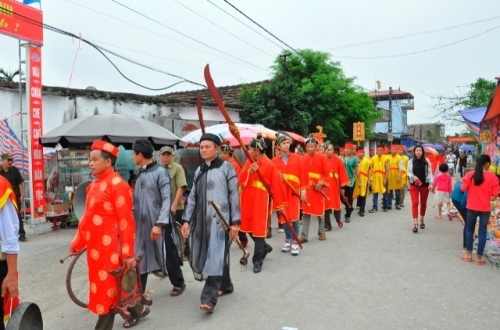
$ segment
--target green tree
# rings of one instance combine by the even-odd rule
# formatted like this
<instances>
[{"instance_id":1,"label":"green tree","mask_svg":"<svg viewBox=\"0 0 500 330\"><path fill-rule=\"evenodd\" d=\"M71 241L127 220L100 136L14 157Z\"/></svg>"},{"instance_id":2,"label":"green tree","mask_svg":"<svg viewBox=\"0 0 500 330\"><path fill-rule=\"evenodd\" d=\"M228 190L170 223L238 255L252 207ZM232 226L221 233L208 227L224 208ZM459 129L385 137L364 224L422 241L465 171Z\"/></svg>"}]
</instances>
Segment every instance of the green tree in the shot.
<instances>
[{"instance_id":1,"label":"green tree","mask_svg":"<svg viewBox=\"0 0 500 330\"><path fill-rule=\"evenodd\" d=\"M21 71L17 70L13 72L4 70L3 68L0 68L0 81L3 81L10 85L14 82L14 78L18 75L21 73L19 72Z\"/></svg>"},{"instance_id":2,"label":"green tree","mask_svg":"<svg viewBox=\"0 0 500 330\"><path fill-rule=\"evenodd\" d=\"M483 78L478 78L475 82L466 87L466 92L461 88L459 88L458 92L448 93L447 95L433 96L431 97L437 102L434 106L438 111L437 116L441 116L446 120L456 123L463 123L463 120L459 112L460 110L469 109L487 106L496 88L496 82L487 80Z\"/></svg>"},{"instance_id":3,"label":"green tree","mask_svg":"<svg viewBox=\"0 0 500 330\"><path fill-rule=\"evenodd\" d=\"M365 122L366 136L371 135L369 123L380 116L372 100L365 91L354 85L354 78L345 76L339 62L332 62L329 53L308 50L303 50L298 54L288 54L284 60L284 53L277 57L271 69L273 78L257 87L243 88L240 94L240 99L243 109L240 117L243 122L252 123L259 123L274 129L290 130L305 135L317 131L316 126L322 126L324 132L332 142L341 143L352 138L353 122Z\"/></svg>"}]
</instances>

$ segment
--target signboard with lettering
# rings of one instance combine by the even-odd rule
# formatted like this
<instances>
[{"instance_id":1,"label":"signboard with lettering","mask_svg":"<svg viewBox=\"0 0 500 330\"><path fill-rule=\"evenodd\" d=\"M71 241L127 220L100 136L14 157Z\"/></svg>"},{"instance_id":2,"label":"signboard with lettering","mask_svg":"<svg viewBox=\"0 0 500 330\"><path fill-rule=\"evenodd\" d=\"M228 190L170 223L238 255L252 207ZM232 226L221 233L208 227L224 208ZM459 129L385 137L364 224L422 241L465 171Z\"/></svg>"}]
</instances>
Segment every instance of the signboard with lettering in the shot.
<instances>
[{"instance_id":1,"label":"signboard with lettering","mask_svg":"<svg viewBox=\"0 0 500 330\"><path fill-rule=\"evenodd\" d=\"M43 122L42 94L41 67L41 48L31 45L27 47L27 98L29 125L29 132L28 137L30 157L30 189L32 216L32 220L35 224L44 221L45 217L44 212L45 202L44 168L43 147L39 144L39 139L42 134Z\"/></svg>"},{"instance_id":2,"label":"signboard with lettering","mask_svg":"<svg viewBox=\"0 0 500 330\"><path fill-rule=\"evenodd\" d=\"M353 140L358 142L366 140L365 139L365 130L364 123L362 122L356 122L358 123L353 123Z\"/></svg>"},{"instance_id":3,"label":"signboard with lettering","mask_svg":"<svg viewBox=\"0 0 500 330\"><path fill-rule=\"evenodd\" d=\"M43 12L15 0L0 0L0 34L8 35L15 38L20 39L39 46L43 45Z\"/></svg>"},{"instance_id":4,"label":"signboard with lettering","mask_svg":"<svg viewBox=\"0 0 500 330\"><path fill-rule=\"evenodd\" d=\"M477 140L473 137L449 137L448 140L451 143L470 142L474 142Z\"/></svg>"}]
</instances>

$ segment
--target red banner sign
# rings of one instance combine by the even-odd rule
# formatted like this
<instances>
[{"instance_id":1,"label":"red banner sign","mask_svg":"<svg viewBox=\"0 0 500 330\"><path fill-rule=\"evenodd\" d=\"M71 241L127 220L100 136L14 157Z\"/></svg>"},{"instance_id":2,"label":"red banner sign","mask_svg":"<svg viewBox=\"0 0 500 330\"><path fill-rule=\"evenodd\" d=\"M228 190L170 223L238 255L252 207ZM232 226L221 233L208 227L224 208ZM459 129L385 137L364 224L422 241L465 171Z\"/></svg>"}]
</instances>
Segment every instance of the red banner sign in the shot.
<instances>
[{"instance_id":1,"label":"red banner sign","mask_svg":"<svg viewBox=\"0 0 500 330\"><path fill-rule=\"evenodd\" d=\"M476 139L472 137L450 137L449 136L448 141L452 143L457 142L455 143L464 142L472 142L476 141Z\"/></svg>"},{"instance_id":2,"label":"red banner sign","mask_svg":"<svg viewBox=\"0 0 500 330\"><path fill-rule=\"evenodd\" d=\"M30 190L32 217L35 223L37 223L36 218L45 218L45 195L44 172L43 146L38 142L42 134L43 124L42 93L41 48L34 46L27 47L27 70L28 74L27 83L28 115L29 121L30 168Z\"/></svg>"},{"instance_id":3,"label":"red banner sign","mask_svg":"<svg viewBox=\"0 0 500 330\"><path fill-rule=\"evenodd\" d=\"M43 19L43 12L15 0L0 0L0 34L4 34L15 38L20 39L39 46L43 45L43 29L42 25Z\"/></svg>"}]
</instances>

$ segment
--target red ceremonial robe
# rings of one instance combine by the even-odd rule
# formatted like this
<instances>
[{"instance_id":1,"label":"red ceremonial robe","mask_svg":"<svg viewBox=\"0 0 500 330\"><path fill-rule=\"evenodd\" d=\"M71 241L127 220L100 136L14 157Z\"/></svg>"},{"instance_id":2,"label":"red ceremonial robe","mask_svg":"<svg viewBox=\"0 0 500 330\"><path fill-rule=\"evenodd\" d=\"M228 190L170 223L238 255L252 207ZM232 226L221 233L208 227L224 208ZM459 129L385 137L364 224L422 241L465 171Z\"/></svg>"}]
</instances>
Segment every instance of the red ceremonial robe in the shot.
<instances>
[{"instance_id":1,"label":"red ceremonial robe","mask_svg":"<svg viewBox=\"0 0 500 330\"><path fill-rule=\"evenodd\" d=\"M309 187L307 190L307 195L306 199L310 206L303 204L302 209L304 214L319 216L324 216L325 208L325 198L323 194L315 190L315 185L321 182L324 186L323 191L326 195L329 185L329 169L327 157L319 152L315 152L312 156L308 154L303 156L303 161L305 169L308 174L309 183Z\"/></svg>"},{"instance_id":2,"label":"red ceremonial robe","mask_svg":"<svg viewBox=\"0 0 500 330\"><path fill-rule=\"evenodd\" d=\"M77 252L87 246L87 254L88 272L90 287L88 307L90 311L99 315L109 314L111 306L116 306L118 302L117 290L118 284L115 277L111 275L109 271L118 269L122 264L123 259L135 257L135 223L132 213L132 189L112 168L101 174L87 188L87 196L85 204L85 211L79 224L77 233L70 246Z\"/></svg>"},{"instance_id":3,"label":"red ceremonial robe","mask_svg":"<svg viewBox=\"0 0 500 330\"><path fill-rule=\"evenodd\" d=\"M233 166L235 170L237 175L239 175L239 174L241 170L241 168L239 164L231 157L232 158L229 158L228 162Z\"/></svg>"},{"instance_id":4,"label":"red ceremonial robe","mask_svg":"<svg viewBox=\"0 0 500 330\"><path fill-rule=\"evenodd\" d=\"M282 157L278 154L272 161L282 176L284 191L284 198L287 203L285 207L285 213L290 221L298 221L300 217L300 205L301 203L300 198L294 191L300 194L301 190L307 189L308 183L308 178L300 156L294 153L289 153L287 163L283 162ZM279 217L280 224L284 224L284 218ZM292 189L289 185L293 186L293 191Z\"/></svg>"},{"instance_id":5,"label":"red ceremonial robe","mask_svg":"<svg viewBox=\"0 0 500 330\"><path fill-rule=\"evenodd\" d=\"M333 154L331 158L326 157L328 162L329 168L329 182L328 195L330 199L325 201L325 210L341 210L341 187L345 186L349 184L350 180L344 165L343 161L337 155Z\"/></svg>"},{"instance_id":6,"label":"red ceremonial robe","mask_svg":"<svg viewBox=\"0 0 500 330\"><path fill-rule=\"evenodd\" d=\"M247 159L238 177L241 191L240 196L241 217L240 232L249 233L256 237L266 237L268 226L268 218L272 211L269 201L269 195L263 183L261 182L257 173L250 174L250 169L251 163ZM258 170L265 182L271 187L273 195L272 206L276 212L284 209L283 188L280 175L273 162L264 155L258 163Z\"/></svg>"}]
</instances>

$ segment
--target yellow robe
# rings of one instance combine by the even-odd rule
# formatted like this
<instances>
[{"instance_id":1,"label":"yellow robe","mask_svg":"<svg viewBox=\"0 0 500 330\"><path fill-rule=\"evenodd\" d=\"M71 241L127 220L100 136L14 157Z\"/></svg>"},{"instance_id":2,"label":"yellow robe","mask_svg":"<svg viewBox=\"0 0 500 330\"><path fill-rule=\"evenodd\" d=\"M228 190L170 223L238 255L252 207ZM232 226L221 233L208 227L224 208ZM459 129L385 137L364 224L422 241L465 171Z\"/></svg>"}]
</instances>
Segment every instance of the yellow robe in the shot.
<instances>
[{"instance_id":1,"label":"yellow robe","mask_svg":"<svg viewBox=\"0 0 500 330\"><path fill-rule=\"evenodd\" d=\"M399 175L399 171L400 161L402 164L402 158L400 155L396 154L395 156L390 155L386 158L389 164L388 181L388 190L397 190L402 188L403 179L398 182Z\"/></svg>"},{"instance_id":2,"label":"yellow robe","mask_svg":"<svg viewBox=\"0 0 500 330\"><path fill-rule=\"evenodd\" d=\"M402 187L404 187L408 186L409 182L408 181L407 171L409 159L409 157L403 154L404 155L401 155L403 162L402 179L401 178Z\"/></svg>"},{"instance_id":3,"label":"yellow robe","mask_svg":"<svg viewBox=\"0 0 500 330\"><path fill-rule=\"evenodd\" d=\"M371 175L372 184L372 193L385 193L386 191L384 184L386 158L385 154L380 156L376 155L371 158L372 176Z\"/></svg>"},{"instance_id":4,"label":"yellow robe","mask_svg":"<svg viewBox=\"0 0 500 330\"><path fill-rule=\"evenodd\" d=\"M355 188L353 194L353 198L357 198L359 196L366 196L367 194L367 190L369 170L371 166L371 160L367 157L363 157L358 164L359 168L359 176L356 182Z\"/></svg>"}]
</instances>

